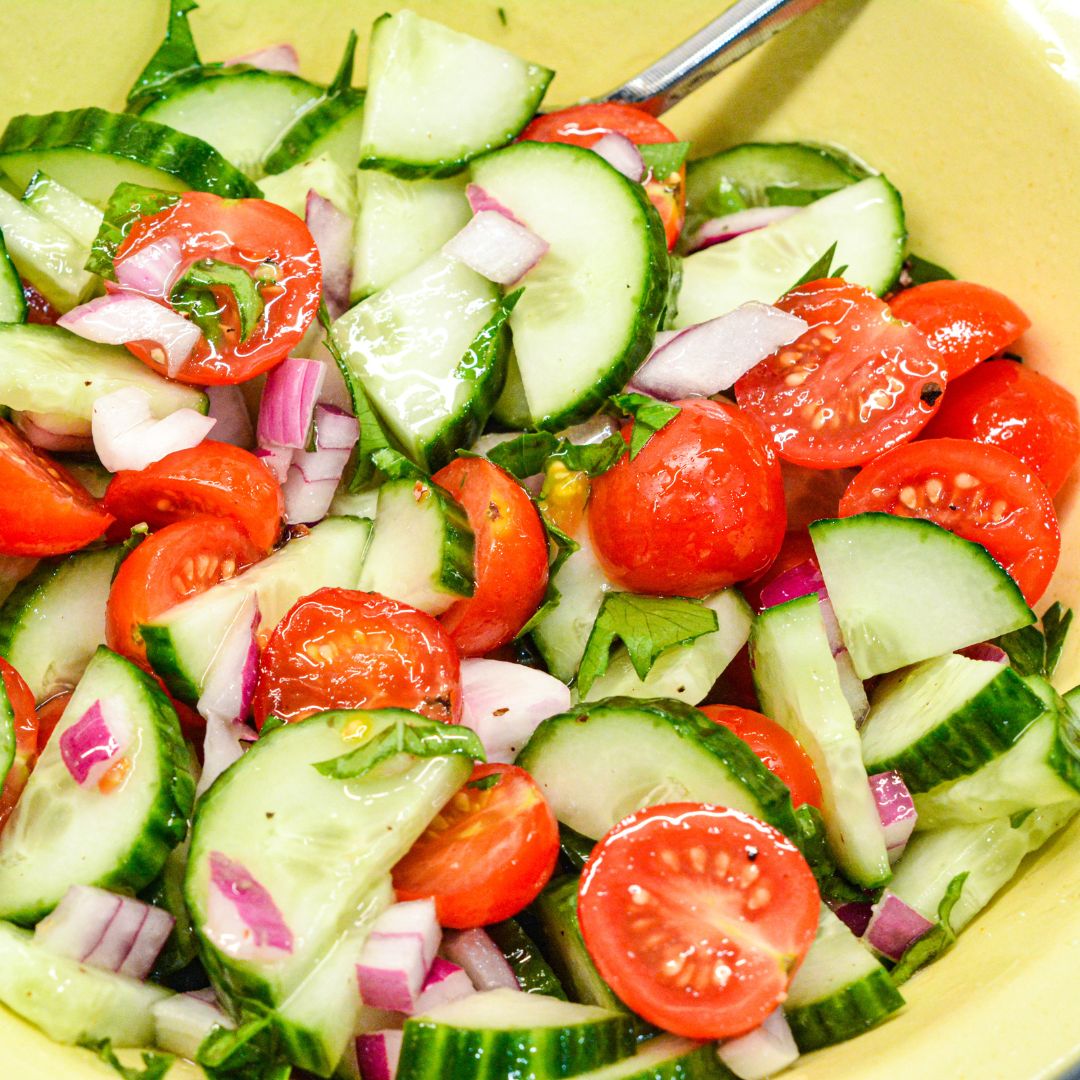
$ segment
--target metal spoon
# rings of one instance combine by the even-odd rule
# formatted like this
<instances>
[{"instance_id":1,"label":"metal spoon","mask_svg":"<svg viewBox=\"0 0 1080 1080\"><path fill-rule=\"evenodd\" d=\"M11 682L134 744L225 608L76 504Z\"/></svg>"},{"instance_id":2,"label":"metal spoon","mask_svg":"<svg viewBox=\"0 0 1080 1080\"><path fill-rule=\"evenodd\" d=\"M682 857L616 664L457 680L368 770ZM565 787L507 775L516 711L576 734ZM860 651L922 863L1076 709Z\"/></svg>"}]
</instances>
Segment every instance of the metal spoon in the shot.
<instances>
[{"instance_id":1,"label":"metal spoon","mask_svg":"<svg viewBox=\"0 0 1080 1080\"><path fill-rule=\"evenodd\" d=\"M794 19L818 6L824 0L740 0L695 34L623 84L598 100L636 105L655 115L663 113L722 70L763 43Z\"/></svg>"}]
</instances>

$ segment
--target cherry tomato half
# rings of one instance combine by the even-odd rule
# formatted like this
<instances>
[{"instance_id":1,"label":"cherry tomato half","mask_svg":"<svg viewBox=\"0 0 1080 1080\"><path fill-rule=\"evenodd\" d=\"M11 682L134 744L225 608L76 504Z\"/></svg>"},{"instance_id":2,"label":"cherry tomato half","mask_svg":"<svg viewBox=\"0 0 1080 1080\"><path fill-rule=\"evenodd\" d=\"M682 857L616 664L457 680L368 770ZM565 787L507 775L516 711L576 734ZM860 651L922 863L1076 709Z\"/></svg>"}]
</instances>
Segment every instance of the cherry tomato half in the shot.
<instances>
[{"instance_id":1,"label":"cherry tomato half","mask_svg":"<svg viewBox=\"0 0 1080 1080\"><path fill-rule=\"evenodd\" d=\"M393 882L398 898L403 901L433 896L440 925L461 929L477 927L512 917L535 899L551 877L557 860L559 845L557 820L535 782L524 769L511 765L493 763L477 765L469 781L441 811L393 871Z\"/></svg>"},{"instance_id":2,"label":"cherry tomato half","mask_svg":"<svg viewBox=\"0 0 1080 1080\"><path fill-rule=\"evenodd\" d=\"M113 520L109 513L63 468L24 439L10 422L0 419L0 554L11 555L44 556L64 554L81 548L100 536Z\"/></svg>"},{"instance_id":3,"label":"cherry tomato half","mask_svg":"<svg viewBox=\"0 0 1080 1080\"><path fill-rule=\"evenodd\" d=\"M568 143L588 148L609 132L620 134L640 145L678 142L677 137L664 124L640 109L621 103L608 102L575 106L538 116L531 121L519 136L519 140ZM669 250L673 249L679 237L685 218L685 163L677 172L665 177L650 177L645 183L646 193L658 212L664 225Z\"/></svg>"},{"instance_id":4,"label":"cherry tomato half","mask_svg":"<svg viewBox=\"0 0 1080 1080\"><path fill-rule=\"evenodd\" d=\"M548 577L548 539L543 524L527 493L513 478L491 462L478 458L457 458L435 474L432 479L463 507L475 536L475 563L476 588L473 596L456 602L438 619L463 656L480 656L512 640L540 605L546 590Z\"/></svg>"},{"instance_id":5,"label":"cherry tomato half","mask_svg":"<svg viewBox=\"0 0 1080 1080\"><path fill-rule=\"evenodd\" d=\"M116 533L125 535L132 526L144 521L153 529L180 520L203 514L232 519L244 530L261 551L268 553L280 535L284 506L281 488L270 472L252 453L231 445L207 440L192 448L174 452L141 470L127 470L116 473L110 482L103 500L104 507L117 519Z\"/></svg>"},{"instance_id":6,"label":"cherry tomato half","mask_svg":"<svg viewBox=\"0 0 1080 1080\"><path fill-rule=\"evenodd\" d=\"M841 517L873 510L929 520L969 540L983 545L1014 579L1030 605L1043 595L1060 556L1060 532L1053 502L1044 485L1024 463L1001 448L957 439L928 439L896 448L871 463L855 477L840 503Z\"/></svg>"},{"instance_id":7,"label":"cherry tomato half","mask_svg":"<svg viewBox=\"0 0 1080 1080\"><path fill-rule=\"evenodd\" d=\"M47 699L37 706L37 753L40 757L74 692L69 690L57 694Z\"/></svg>"},{"instance_id":8,"label":"cherry tomato half","mask_svg":"<svg viewBox=\"0 0 1080 1080\"><path fill-rule=\"evenodd\" d=\"M154 370L184 382L205 385L243 382L279 363L298 344L316 313L320 299L321 265L316 245L304 222L283 208L262 199L225 199L209 193L192 191L183 194L175 204L135 222L114 259L117 266L150 246L167 239L179 243L180 260L170 296L161 300L188 317L198 310L204 335L178 372L167 372L163 350L153 341L129 342L128 349Z\"/></svg>"},{"instance_id":9,"label":"cherry tomato half","mask_svg":"<svg viewBox=\"0 0 1080 1080\"><path fill-rule=\"evenodd\" d=\"M1036 473L1052 496L1058 493L1080 455L1080 415L1075 397L1060 384L1018 363L1003 360L986 363L950 385L940 410L922 434L929 438L960 438L998 446L1010 452Z\"/></svg>"},{"instance_id":10,"label":"cherry tomato half","mask_svg":"<svg viewBox=\"0 0 1080 1080\"><path fill-rule=\"evenodd\" d=\"M323 588L298 601L275 628L262 654L252 710L259 730L271 714L290 723L327 709L373 709L392 707L412 710L439 721L457 723L461 715L460 664L457 649L438 622L425 613L381 595L338 588Z\"/></svg>"},{"instance_id":11,"label":"cherry tomato half","mask_svg":"<svg viewBox=\"0 0 1080 1080\"><path fill-rule=\"evenodd\" d=\"M13 715L15 742L15 756L0 789L0 829L1 831L21 795L38 756L38 721L33 694L26 682L8 662L0 657L0 676Z\"/></svg>"},{"instance_id":12,"label":"cherry tomato half","mask_svg":"<svg viewBox=\"0 0 1080 1080\"><path fill-rule=\"evenodd\" d=\"M737 402L760 419L770 433L782 458L793 463L820 469L862 465L889 448L914 437L931 418L944 388L939 356L919 329L891 318L888 306L866 289L837 279L825 279L802 286L783 296L776 306L805 320L810 328L801 338L760 363L736 382Z\"/></svg>"},{"instance_id":13,"label":"cherry tomato half","mask_svg":"<svg viewBox=\"0 0 1080 1080\"><path fill-rule=\"evenodd\" d=\"M632 592L701 597L766 569L781 548L786 522L782 479L777 457L753 419L732 406L701 398L681 401L678 415L653 435L632 461L626 454L615 467L593 480L588 524L594 547L608 577ZM623 427L623 437L629 440L631 424Z\"/></svg>"},{"instance_id":14,"label":"cherry tomato half","mask_svg":"<svg viewBox=\"0 0 1080 1080\"><path fill-rule=\"evenodd\" d=\"M582 874L578 910L584 942L602 977L633 1011L667 1031L697 1040L737 1036L759 1025L780 1002L815 935L820 899L814 876L798 849L775 829L737 810L692 803L651 806L622 820L597 844Z\"/></svg>"}]
</instances>

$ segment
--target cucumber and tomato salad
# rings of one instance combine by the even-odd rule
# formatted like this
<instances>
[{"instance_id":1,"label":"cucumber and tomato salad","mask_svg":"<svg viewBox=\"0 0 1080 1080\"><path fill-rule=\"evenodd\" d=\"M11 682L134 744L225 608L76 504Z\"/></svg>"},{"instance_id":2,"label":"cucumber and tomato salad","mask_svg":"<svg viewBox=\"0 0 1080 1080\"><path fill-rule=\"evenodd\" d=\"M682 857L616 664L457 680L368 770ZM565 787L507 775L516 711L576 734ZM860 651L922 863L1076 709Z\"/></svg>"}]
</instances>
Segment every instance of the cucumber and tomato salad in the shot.
<instances>
[{"instance_id":1,"label":"cucumber and tomato salad","mask_svg":"<svg viewBox=\"0 0 1080 1080\"><path fill-rule=\"evenodd\" d=\"M198 1060L374 1078L398 1076L474 1079L527 1055L537 1077L729 1077L707 1042L720 1039L732 1070L779 1024L790 1047L809 1050L857 1035L904 1005L896 985L940 950L1080 804L1074 706L1049 686L1069 620L1056 606L1032 626L1061 553L1054 498L1080 455L1080 415L1071 393L1007 354L1030 321L1011 299L977 283L941 279L905 288L903 204L888 181L836 150L807 144L749 144L696 160L665 124L627 105L594 103L538 114L551 71L405 11L375 23L366 93L350 87L352 44L331 88L287 74L201 64L182 0L174 0L167 38L130 97L137 112L18 117L0 138L0 170L28 189L0 221L0 350L13 374L1 387L0 554L28 562L0 615L0 916L29 927L58 907L71 886L160 898L165 873L221 1012L192 1036ZM155 1001L171 991L95 968L58 978L26 931L0 924L17 963L0 982L0 1001L60 1038L151 1039L109 1002ZM103 451L115 391L146 396L150 458L108 474L85 456ZM742 341L739 365L714 375L715 324L746 304L794 327L780 346ZM80 296L62 295L33 238L62 232L80 257ZM914 955L880 945L896 902L931 927ZM853 933L822 902L877 904L865 935ZM908 843L878 776L924 817ZM163 435L209 410L218 427L178 446ZM452 1001L432 954L443 929L461 998ZM267 189L307 217L263 198L248 178L270 175ZM664 398L643 393L633 378L644 362ZM534 982L519 971L522 947L548 977ZM794 504L812 490L815 521Z\"/></svg>"}]
</instances>

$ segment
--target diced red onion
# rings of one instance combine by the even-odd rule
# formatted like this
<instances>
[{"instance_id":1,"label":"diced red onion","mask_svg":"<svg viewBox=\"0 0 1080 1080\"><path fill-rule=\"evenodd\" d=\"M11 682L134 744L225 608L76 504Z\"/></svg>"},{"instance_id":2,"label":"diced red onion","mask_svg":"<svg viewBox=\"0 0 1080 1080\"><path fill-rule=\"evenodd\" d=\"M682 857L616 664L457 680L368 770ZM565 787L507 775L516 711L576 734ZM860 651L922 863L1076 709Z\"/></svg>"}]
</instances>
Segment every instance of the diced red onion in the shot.
<instances>
[{"instance_id":1,"label":"diced red onion","mask_svg":"<svg viewBox=\"0 0 1080 1080\"><path fill-rule=\"evenodd\" d=\"M259 446L304 449L307 445L315 409L326 373L324 365L316 360L291 357L284 360L269 373L261 400L257 433Z\"/></svg>"},{"instance_id":2,"label":"diced red onion","mask_svg":"<svg viewBox=\"0 0 1080 1080\"><path fill-rule=\"evenodd\" d=\"M782 1009L776 1008L759 1027L742 1036L718 1044L717 1053L721 1061L741 1080L763 1080L783 1070L798 1059L799 1051Z\"/></svg>"},{"instance_id":3,"label":"diced red onion","mask_svg":"<svg viewBox=\"0 0 1080 1080\"><path fill-rule=\"evenodd\" d=\"M412 1013L419 1015L426 1014L435 1008L472 995L477 992L467 974L457 965L437 956L433 961Z\"/></svg>"},{"instance_id":4,"label":"diced red onion","mask_svg":"<svg viewBox=\"0 0 1080 1080\"><path fill-rule=\"evenodd\" d=\"M487 659L463 659L461 663L461 681L463 708L462 723L474 730L484 745L488 761L511 763L530 736L543 720L571 708L571 693L566 685L546 672L510 662Z\"/></svg>"},{"instance_id":5,"label":"diced red onion","mask_svg":"<svg viewBox=\"0 0 1080 1080\"><path fill-rule=\"evenodd\" d=\"M836 906L832 909L837 916L857 937L862 937L865 933L873 912L873 904L869 902L855 901Z\"/></svg>"},{"instance_id":6,"label":"diced red onion","mask_svg":"<svg viewBox=\"0 0 1080 1080\"><path fill-rule=\"evenodd\" d=\"M885 835L890 862L895 862L902 854L913 832L917 819L917 812L911 793L899 772L891 771L870 776L869 782Z\"/></svg>"},{"instance_id":7,"label":"diced red onion","mask_svg":"<svg viewBox=\"0 0 1080 1080\"><path fill-rule=\"evenodd\" d=\"M314 190L309 190L306 199L305 220L318 249L322 270L323 292L331 318L337 318L348 309L352 275L353 242L352 237L352 219L329 200Z\"/></svg>"},{"instance_id":8,"label":"diced red onion","mask_svg":"<svg viewBox=\"0 0 1080 1080\"><path fill-rule=\"evenodd\" d=\"M114 762L124 754L131 742L132 732L126 718L117 704L111 703L106 711L100 699L93 702L80 719L65 729L60 736L60 751L62 759L72 777L80 785L94 785Z\"/></svg>"},{"instance_id":9,"label":"diced red onion","mask_svg":"<svg viewBox=\"0 0 1080 1080\"><path fill-rule=\"evenodd\" d=\"M88 431L89 425L80 418L67 418L55 415L30 412L15 413L11 416L16 426L31 444L41 449L52 452L84 453L93 451L93 440ZM63 429L72 428L74 432Z\"/></svg>"},{"instance_id":10,"label":"diced red onion","mask_svg":"<svg viewBox=\"0 0 1080 1080\"><path fill-rule=\"evenodd\" d=\"M483 991L502 988L521 990L520 985L506 957L491 938L484 930L477 928L463 931L446 931L444 935L442 955L464 969L477 991Z\"/></svg>"},{"instance_id":11,"label":"diced red onion","mask_svg":"<svg viewBox=\"0 0 1080 1080\"><path fill-rule=\"evenodd\" d=\"M485 210L478 213L453 237L442 246L444 253L462 262L481 275L498 284L509 286L517 281L536 265L548 250L548 244L524 226L495 211Z\"/></svg>"},{"instance_id":12,"label":"diced red onion","mask_svg":"<svg viewBox=\"0 0 1080 1080\"><path fill-rule=\"evenodd\" d=\"M413 1011L439 947L441 932L436 916L434 900L426 899L395 904L386 910L375 923L361 954L356 970L361 1000L368 1006L405 1012Z\"/></svg>"},{"instance_id":13,"label":"diced red onion","mask_svg":"<svg viewBox=\"0 0 1080 1080\"><path fill-rule=\"evenodd\" d=\"M988 642L976 644L957 650L958 654L974 660L996 663L1002 665L1008 665L1010 662L1008 654L998 646Z\"/></svg>"},{"instance_id":14,"label":"diced red onion","mask_svg":"<svg viewBox=\"0 0 1080 1080\"><path fill-rule=\"evenodd\" d=\"M125 289L159 301L168 297L183 267L184 258L179 241L173 235L165 235L116 263L115 270L118 284Z\"/></svg>"},{"instance_id":15,"label":"diced red onion","mask_svg":"<svg viewBox=\"0 0 1080 1080\"><path fill-rule=\"evenodd\" d=\"M814 593L821 593L824 589L824 579L815 560L806 560L781 574L762 588L760 594L760 609L762 610Z\"/></svg>"},{"instance_id":16,"label":"diced red onion","mask_svg":"<svg viewBox=\"0 0 1080 1080\"><path fill-rule=\"evenodd\" d=\"M642 181L645 172L645 168L642 156L636 145L624 135L610 131L589 147L609 164L632 182L638 183Z\"/></svg>"},{"instance_id":17,"label":"diced red onion","mask_svg":"<svg viewBox=\"0 0 1080 1080\"><path fill-rule=\"evenodd\" d=\"M875 906L863 939L876 951L891 960L899 960L908 947L933 928L934 924L887 889Z\"/></svg>"},{"instance_id":18,"label":"diced red onion","mask_svg":"<svg viewBox=\"0 0 1080 1080\"><path fill-rule=\"evenodd\" d=\"M203 763L196 790L196 798L200 797L224 771L242 757L247 744L256 739L256 734L244 724L228 720L219 714L212 714L207 718L203 741Z\"/></svg>"},{"instance_id":19,"label":"diced red onion","mask_svg":"<svg viewBox=\"0 0 1080 1080\"><path fill-rule=\"evenodd\" d=\"M403 1032L399 1030L385 1030L358 1036L356 1040L356 1048L357 1062L362 1080L395 1080L403 1039Z\"/></svg>"},{"instance_id":20,"label":"diced red onion","mask_svg":"<svg viewBox=\"0 0 1080 1080\"><path fill-rule=\"evenodd\" d=\"M701 225L687 242L687 251L693 253L718 243L725 242L743 234L762 228L791 216L802 208L789 206L777 206L775 207L753 207L720 217L710 219Z\"/></svg>"},{"instance_id":21,"label":"diced red onion","mask_svg":"<svg viewBox=\"0 0 1080 1080\"><path fill-rule=\"evenodd\" d=\"M484 189L478 185L470 183L466 188L466 196L474 215L486 211L491 211L501 214L509 220L526 228L525 223L516 217L511 210L492 196Z\"/></svg>"},{"instance_id":22,"label":"diced red onion","mask_svg":"<svg viewBox=\"0 0 1080 1080\"><path fill-rule=\"evenodd\" d=\"M294 452L291 448L276 446L260 447L255 450L255 455L269 470L280 484L285 483L293 457Z\"/></svg>"},{"instance_id":23,"label":"diced red onion","mask_svg":"<svg viewBox=\"0 0 1080 1080\"><path fill-rule=\"evenodd\" d=\"M750 302L716 318L691 326L655 347L633 378L635 386L663 400L712 395L728 389L743 375L779 349L798 339L807 331L808 325L803 319L766 304Z\"/></svg>"},{"instance_id":24,"label":"diced red onion","mask_svg":"<svg viewBox=\"0 0 1080 1080\"><path fill-rule=\"evenodd\" d=\"M57 324L85 339L106 344L121 345L131 342L150 342L156 347L151 350L151 357L163 364L171 377L176 375L203 336L197 325L162 304L133 292L119 291L109 293L71 310L57 319Z\"/></svg>"},{"instance_id":25,"label":"diced red onion","mask_svg":"<svg viewBox=\"0 0 1080 1080\"><path fill-rule=\"evenodd\" d=\"M174 994L150 1006L155 1026L155 1044L163 1050L193 1060L206 1037L217 1027L235 1029L235 1023L218 1005L212 991L208 1000L199 992Z\"/></svg>"},{"instance_id":26,"label":"diced red onion","mask_svg":"<svg viewBox=\"0 0 1080 1080\"><path fill-rule=\"evenodd\" d=\"M242 960L273 960L293 952L293 936L268 890L242 865L218 851L209 853L210 879L205 932L215 946L231 958Z\"/></svg>"},{"instance_id":27,"label":"diced red onion","mask_svg":"<svg viewBox=\"0 0 1080 1080\"><path fill-rule=\"evenodd\" d=\"M281 43L238 56L224 62L224 66L228 67L245 65L260 68L265 71L280 72L294 75L299 73L299 59L295 47L288 43Z\"/></svg>"},{"instance_id":28,"label":"diced red onion","mask_svg":"<svg viewBox=\"0 0 1080 1080\"><path fill-rule=\"evenodd\" d=\"M215 420L214 433L215 441L227 443L245 449L251 449L255 443L253 424L240 387L235 384L207 386L206 391L209 401L208 415Z\"/></svg>"},{"instance_id":29,"label":"diced red onion","mask_svg":"<svg viewBox=\"0 0 1080 1080\"><path fill-rule=\"evenodd\" d=\"M319 450L344 450L349 453L359 440L359 424L356 418L341 408L330 405L320 404L315 408L316 445Z\"/></svg>"}]
</instances>

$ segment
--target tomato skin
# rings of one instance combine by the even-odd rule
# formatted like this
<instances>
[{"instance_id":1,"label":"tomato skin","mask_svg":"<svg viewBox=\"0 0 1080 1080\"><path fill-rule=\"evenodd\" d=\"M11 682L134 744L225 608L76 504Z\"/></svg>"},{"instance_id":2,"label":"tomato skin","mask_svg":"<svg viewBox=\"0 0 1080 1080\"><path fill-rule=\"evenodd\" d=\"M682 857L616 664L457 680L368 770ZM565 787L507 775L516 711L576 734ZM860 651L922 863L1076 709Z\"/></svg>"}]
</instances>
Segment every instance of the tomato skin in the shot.
<instances>
[{"instance_id":1,"label":"tomato skin","mask_svg":"<svg viewBox=\"0 0 1080 1080\"><path fill-rule=\"evenodd\" d=\"M103 505L116 519L116 533L124 536L133 525L145 522L153 529L200 514L232 519L244 530L262 552L269 552L280 536L284 506L281 488L267 468L252 453L231 445L207 440L194 447L174 452L141 470L125 470L114 474L105 493Z\"/></svg>"},{"instance_id":2,"label":"tomato skin","mask_svg":"<svg viewBox=\"0 0 1080 1080\"><path fill-rule=\"evenodd\" d=\"M262 653L253 705L256 726L260 729L269 715L291 723L326 709L374 709L392 707L412 710L439 721L457 724L461 717L460 662L456 648L439 623L425 613L385 596L340 588L322 588L297 602L274 629Z\"/></svg>"},{"instance_id":3,"label":"tomato skin","mask_svg":"<svg viewBox=\"0 0 1080 1080\"><path fill-rule=\"evenodd\" d=\"M704 804L674 803L641 810L620 821L595 847L582 874L578 903L579 920L587 949L605 981L634 1012L667 1031L695 1040L737 1036L759 1025L785 997L787 986L809 948L816 932L820 899L814 876L796 846L774 828L738 811Z\"/></svg>"},{"instance_id":4,"label":"tomato skin","mask_svg":"<svg viewBox=\"0 0 1080 1080\"><path fill-rule=\"evenodd\" d=\"M465 787L452 798L393 871L393 880L398 899L403 901L434 896L439 923L459 930L477 927L513 917L536 898L552 876L559 851L558 824L549 805L528 773L516 766L492 763L477 765ZM476 784L494 776L499 778L491 787Z\"/></svg>"},{"instance_id":5,"label":"tomato skin","mask_svg":"<svg viewBox=\"0 0 1080 1080\"><path fill-rule=\"evenodd\" d=\"M0 829L1 831L20 797L38 756L38 720L32 691L16 670L5 660L0 657L0 675L14 717L15 757L0 789Z\"/></svg>"},{"instance_id":6,"label":"tomato skin","mask_svg":"<svg viewBox=\"0 0 1080 1080\"><path fill-rule=\"evenodd\" d=\"M21 282L26 303L26 323L41 325L54 325L61 314L45 297L28 282L24 280Z\"/></svg>"},{"instance_id":7,"label":"tomato skin","mask_svg":"<svg viewBox=\"0 0 1080 1080\"><path fill-rule=\"evenodd\" d=\"M1059 492L1080 455L1080 415L1075 397L1060 384L1018 363L1002 360L982 364L975 370L950 385L938 413L922 434L928 438L959 438L995 445L1010 452L1036 473L1053 497Z\"/></svg>"},{"instance_id":8,"label":"tomato skin","mask_svg":"<svg viewBox=\"0 0 1080 1080\"><path fill-rule=\"evenodd\" d=\"M782 477L777 457L752 418L729 405L700 398L677 402L681 412L649 440L632 461L626 454L615 467L593 480L588 524L595 551L606 573L621 587L633 592L702 597L768 568L780 549L786 524ZM631 427L628 422L621 433L628 441Z\"/></svg>"},{"instance_id":9,"label":"tomato skin","mask_svg":"<svg viewBox=\"0 0 1080 1080\"><path fill-rule=\"evenodd\" d=\"M852 482L840 503L841 517L874 510L930 520L964 538L983 545L1017 583L1030 606L1044 594L1060 556L1060 530L1051 497L1039 479L1020 460L999 447L957 439L928 439L895 448L863 469Z\"/></svg>"},{"instance_id":10,"label":"tomato skin","mask_svg":"<svg viewBox=\"0 0 1080 1080\"><path fill-rule=\"evenodd\" d=\"M805 750L791 734L779 724L759 712L730 705L706 705L698 707L710 720L730 729L750 747L772 773L784 782L791 792L793 805L797 807L807 803L821 810L822 795L820 784L813 765Z\"/></svg>"},{"instance_id":11,"label":"tomato skin","mask_svg":"<svg viewBox=\"0 0 1080 1080\"><path fill-rule=\"evenodd\" d=\"M939 280L905 290L892 299L890 306L894 317L913 324L925 333L931 346L941 355L947 381L955 379L1013 343L1031 324L1023 311L1006 296L988 287L965 281Z\"/></svg>"},{"instance_id":12,"label":"tomato skin","mask_svg":"<svg viewBox=\"0 0 1080 1080\"><path fill-rule=\"evenodd\" d=\"M9 421L0 419L0 555L47 556L65 554L79 549L101 536L113 520L109 513L63 468L24 439Z\"/></svg>"},{"instance_id":13,"label":"tomato skin","mask_svg":"<svg viewBox=\"0 0 1080 1080\"><path fill-rule=\"evenodd\" d=\"M106 610L106 642L110 648L143 667L148 667L145 646L138 627L184 600L204 592L221 581L232 577L260 559L261 552L235 523L227 519L198 515L166 526L141 542L122 562L112 583Z\"/></svg>"},{"instance_id":14,"label":"tomato skin","mask_svg":"<svg viewBox=\"0 0 1080 1080\"><path fill-rule=\"evenodd\" d=\"M247 380L279 363L302 338L318 310L321 284L321 265L317 247L305 224L291 212L261 199L225 199L209 193L192 191L184 194L176 203L135 223L116 254L116 264L168 236L179 241L182 261L177 277L199 260L212 259L243 268L258 281L258 270L269 262L275 269L276 279L258 287L266 309L246 340L241 341L238 316L227 289L213 294L225 307L221 317L222 339L216 345L203 336L174 379L200 385L237 383ZM161 349L151 342L129 342L128 349L159 374L168 374Z\"/></svg>"},{"instance_id":15,"label":"tomato skin","mask_svg":"<svg viewBox=\"0 0 1080 1080\"><path fill-rule=\"evenodd\" d=\"M548 578L548 540L542 521L527 493L512 477L490 461L478 458L458 458L434 474L432 479L463 507L475 536L475 562L476 588L473 596L457 601L438 619L463 656L481 656L512 640L540 605L546 591Z\"/></svg>"},{"instance_id":16,"label":"tomato skin","mask_svg":"<svg viewBox=\"0 0 1080 1080\"><path fill-rule=\"evenodd\" d=\"M804 319L811 327L801 338L760 363L737 381L735 391L739 405L756 415L768 430L783 460L817 469L856 467L917 434L933 416L945 384L939 356L919 329L893 319L886 304L864 288L834 278L811 282L793 290L776 302L779 308Z\"/></svg>"},{"instance_id":17,"label":"tomato skin","mask_svg":"<svg viewBox=\"0 0 1080 1080\"><path fill-rule=\"evenodd\" d=\"M579 105L535 117L521 133L518 141L560 142L589 148L607 133L619 133L638 145L678 142L677 137L661 122L641 109L623 103L608 102ZM677 173L667 177L651 177L645 184L646 193L659 214L664 225L669 251L675 247L685 220L685 185L686 169L684 164Z\"/></svg>"},{"instance_id":18,"label":"tomato skin","mask_svg":"<svg viewBox=\"0 0 1080 1080\"><path fill-rule=\"evenodd\" d=\"M69 690L56 694L42 702L37 708L37 754L40 756L59 721L74 692Z\"/></svg>"}]
</instances>

